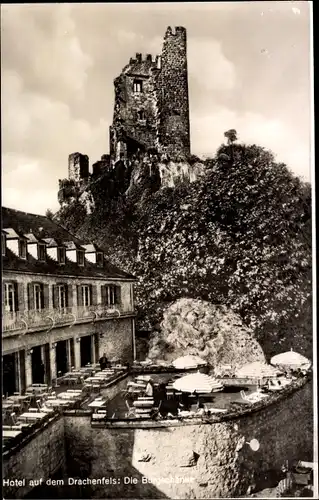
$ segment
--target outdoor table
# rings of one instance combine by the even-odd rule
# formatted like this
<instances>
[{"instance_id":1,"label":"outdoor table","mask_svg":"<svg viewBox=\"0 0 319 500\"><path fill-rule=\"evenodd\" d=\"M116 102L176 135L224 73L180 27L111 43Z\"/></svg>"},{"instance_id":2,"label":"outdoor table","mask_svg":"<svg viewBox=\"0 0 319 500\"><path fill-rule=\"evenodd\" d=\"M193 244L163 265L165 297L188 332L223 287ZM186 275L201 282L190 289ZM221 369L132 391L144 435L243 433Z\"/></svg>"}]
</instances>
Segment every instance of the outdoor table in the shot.
<instances>
[{"instance_id":1,"label":"outdoor table","mask_svg":"<svg viewBox=\"0 0 319 500\"><path fill-rule=\"evenodd\" d=\"M2 408L5 409L12 409L13 407L13 402L9 401L5 402L2 403Z\"/></svg>"},{"instance_id":2,"label":"outdoor table","mask_svg":"<svg viewBox=\"0 0 319 500\"><path fill-rule=\"evenodd\" d=\"M73 377L69 377L65 379L64 379L68 384L72 382L72 383L77 384L79 383L80 378L79 376L75 376Z\"/></svg>"},{"instance_id":3,"label":"outdoor table","mask_svg":"<svg viewBox=\"0 0 319 500\"><path fill-rule=\"evenodd\" d=\"M56 407L66 407L75 402L73 401L75 400L68 399L70 400L62 399L56 399L54 400L47 400L46 402L46 406L50 408L51 407L55 408Z\"/></svg>"},{"instance_id":4,"label":"outdoor table","mask_svg":"<svg viewBox=\"0 0 319 500\"><path fill-rule=\"evenodd\" d=\"M8 402L13 404L11 406L13 410L18 411L22 409L22 404L17 401L13 401L11 402L12 401Z\"/></svg>"},{"instance_id":5,"label":"outdoor table","mask_svg":"<svg viewBox=\"0 0 319 500\"><path fill-rule=\"evenodd\" d=\"M105 406L106 402L107 401L99 400L95 400L89 404L88 403L88 407L96 408L100 408L104 406Z\"/></svg>"},{"instance_id":6,"label":"outdoor table","mask_svg":"<svg viewBox=\"0 0 319 500\"><path fill-rule=\"evenodd\" d=\"M46 413L40 412L25 412L18 417L18 421L19 419L32 420L39 420L44 418L48 415Z\"/></svg>"},{"instance_id":7,"label":"outdoor table","mask_svg":"<svg viewBox=\"0 0 319 500\"><path fill-rule=\"evenodd\" d=\"M80 394L81 393L77 393L63 392L58 395L60 399L68 399L73 400L77 398L79 398Z\"/></svg>"},{"instance_id":8,"label":"outdoor table","mask_svg":"<svg viewBox=\"0 0 319 500\"><path fill-rule=\"evenodd\" d=\"M10 396L9 400L16 401L26 402L30 401L31 397L31 395L12 395L14 396Z\"/></svg>"},{"instance_id":9,"label":"outdoor table","mask_svg":"<svg viewBox=\"0 0 319 500\"><path fill-rule=\"evenodd\" d=\"M99 371L101 368L99 364L86 364L88 365L84 365L86 366L82 368L90 368L96 370L98 369Z\"/></svg>"},{"instance_id":10,"label":"outdoor table","mask_svg":"<svg viewBox=\"0 0 319 500\"><path fill-rule=\"evenodd\" d=\"M21 431L12 430L8 430L4 429L2 433L3 438L14 438L21 434Z\"/></svg>"},{"instance_id":11,"label":"outdoor table","mask_svg":"<svg viewBox=\"0 0 319 500\"><path fill-rule=\"evenodd\" d=\"M95 383L103 382L104 378L94 377L90 377L86 379L86 382L93 382L91 383L97 382Z\"/></svg>"},{"instance_id":12,"label":"outdoor table","mask_svg":"<svg viewBox=\"0 0 319 500\"><path fill-rule=\"evenodd\" d=\"M34 386L27 388L26 393L29 394L40 394L46 392L47 392L47 387L32 387Z\"/></svg>"}]
</instances>

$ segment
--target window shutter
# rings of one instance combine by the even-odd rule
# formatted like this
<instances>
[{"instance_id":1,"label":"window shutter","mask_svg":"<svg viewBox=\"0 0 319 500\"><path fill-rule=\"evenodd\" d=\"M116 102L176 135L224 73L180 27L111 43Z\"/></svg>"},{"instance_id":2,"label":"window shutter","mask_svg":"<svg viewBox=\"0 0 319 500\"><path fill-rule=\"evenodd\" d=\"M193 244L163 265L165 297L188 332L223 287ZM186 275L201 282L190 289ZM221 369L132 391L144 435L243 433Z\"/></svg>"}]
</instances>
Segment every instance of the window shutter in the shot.
<instances>
[{"instance_id":1,"label":"window shutter","mask_svg":"<svg viewBox=\"0 0 319 500\"><path fill-rule=\"evenodd\" d=\"M58 294L57 287L56 285L52 285L52 296L53 308L58 308Z\"/></svg>"},{"instance_id":2,"label":"window shutter","mask_svg":"<svg viewBox=\"0 0 319 500\"><path fill-rule=\"evenodd\" d=\"M58 309L59 305L59 292L58 285L53 285L52 288L53 306L56 309Z\"/></svg>"},{"instance_id":3,"label":"window shutter","mask_svg":"<svg viewBox=\"0 0 319 500\"><path fill-rule=\"evenodd\" d=\"M44 284L41 283L40 285L41 295L41 309L44 309L45 305L44 292Z\"/></svg>"},{"instance_id":4,"label":"window shutter","mask_svg":"<svg viewBox=\"0 0 319 500\"><path fill-rule=\"evenodd\" d=\"M106 285L102 285L101 288L101 301L103 305L107 305L106 290Z\"/></svg>"},{"instance_id":5,"label":"window shutter","mask_svg":"<svg viewBox=\"0 0 319 500\"><path fill-rule=\"evenodd\" d=\"M90 300L91 305L97 305L97 285L92 285L90 286L91 294L91 302Z\"/></svg>"},{"instance_id":6,"label":"window shutter","mask_svg":"<svg viewBox=\"0 0 319 500\"><path fill-rule=\"evenodd\" d=\"M28 283L28 309L30 310L34 310L34 294L33 283Z\"/></svg>"},{"instance_id":7,"label":"window shutter","mask_svg":"<svg viewBox=\"0 0 319 500\"><path fill-rule=\"evenodd\" d=\"M19 309L19 299L18 288L18 284L17 282L13 282L14 292L14 301L15 311L18 311Z\"/></svg>"},{"instance_id":8,"label":"window shutter","mask_svg":"<svg viewBox=\"0 0 319 500\"><path fill-rule=\"evenodd\" d=\"M43 307L46 309L50 308L49 307L49 285L45 284L43 286Z\"/></svg>"},{"instance_id":9,"label":"window shutter","mask_svg":"<svg viewBox=\"0 0 319 500\"><path fill-rule=\"evenodd\" d=\"M22 311L26 309L25 299L24 292L24 284L22 283L17 283L18 300L17 305L17 310L18 310Z\"/></svg>"},{"instance_id":10,"label":"window shutter","mask_svg":"<svg viewBox=\"0 0 319 500\"><path fill-rule=\"evenodd\" d=\"M76 305L80 306L83 306L83 301L82 294L81 285L77 285L77 298L78 304Z\"/></svg>"},{"instance_id":11,"label":"window shutter","mask_svg":"<svg viewBox=\"0 0 319 500\"><path fill-rule=\"evenodd\" d=\"M115 289L115 304L121 304L121 286L116 286Z\"/></svg>"},{"instance_id":12,"label":"window shutter","mask_svg":"<svg viewBox=\"0 0 319 500\"><path fill-rule=\"evenodd\" d=\"M66 285L66 289L67 303L67 307L72 307L73 305L73 287L70 283L69 285Z\"/></svg>"}]
</instances>

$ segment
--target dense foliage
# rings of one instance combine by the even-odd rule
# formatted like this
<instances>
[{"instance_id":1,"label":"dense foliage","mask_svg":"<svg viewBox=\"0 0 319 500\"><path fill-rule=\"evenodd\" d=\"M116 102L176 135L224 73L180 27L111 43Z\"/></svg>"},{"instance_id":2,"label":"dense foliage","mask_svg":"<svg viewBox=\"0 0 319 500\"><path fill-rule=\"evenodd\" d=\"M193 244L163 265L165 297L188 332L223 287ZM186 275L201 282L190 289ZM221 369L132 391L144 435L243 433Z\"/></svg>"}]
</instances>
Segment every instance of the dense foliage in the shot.
<instances>
[{"instance_id":1,"label":"dense foliage","mask_svg":"<svg viewBox=\"0 0 319 500\"><path fill-rule=\"evenodd\" d=\"M235 144L233 135L228 144L220 147L215 158L205 161L205 174L198 182L148 193L141 202L132 206L123 195L111 211L92 214L85 228L92 228L90 234L100 243L108 244L111 260L138 276L137 301L139 312L139 327L151 330L157 328L168 305L182 297L206 300L214 304L224 305L236 312L255 334L268 354L292 348L310 355L312 336L311 289L311 187L292 174L285 165L276 163L272 153L256 145Z\"/></svg>"}]
</instances>

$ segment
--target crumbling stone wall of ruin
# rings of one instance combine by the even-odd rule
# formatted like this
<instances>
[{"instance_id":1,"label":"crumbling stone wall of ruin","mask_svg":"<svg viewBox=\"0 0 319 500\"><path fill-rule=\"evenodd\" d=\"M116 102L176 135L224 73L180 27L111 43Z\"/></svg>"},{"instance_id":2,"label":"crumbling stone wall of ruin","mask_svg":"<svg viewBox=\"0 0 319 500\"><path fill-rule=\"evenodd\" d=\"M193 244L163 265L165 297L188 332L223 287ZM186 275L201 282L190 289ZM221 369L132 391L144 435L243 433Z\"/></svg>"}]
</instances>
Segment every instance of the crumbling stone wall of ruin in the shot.
<instances>
[{"instance_id":1,"label":"crumbling stone wall of ruin","mask_svg":"<svg viewBox=\"0 0 319 500\"><path fill-rule=\"evenodd\" d=\"M156 121L157 112L156 91L156 87L155 83L158 75L157 63L153 60L151 54L144 57L140 54L136 54L136 58L131 58L129 64L124 67L120 76L116 78L114 82L115 92L115 98L113 120L110 136L110 151L114 160L118 160L117 153L117 141L136 141L142 147L146 149L155 147L157 138ZM136 80L142 84L142 91L138 92L134 90L134 83Z\"/></svg>"}]
</instances>

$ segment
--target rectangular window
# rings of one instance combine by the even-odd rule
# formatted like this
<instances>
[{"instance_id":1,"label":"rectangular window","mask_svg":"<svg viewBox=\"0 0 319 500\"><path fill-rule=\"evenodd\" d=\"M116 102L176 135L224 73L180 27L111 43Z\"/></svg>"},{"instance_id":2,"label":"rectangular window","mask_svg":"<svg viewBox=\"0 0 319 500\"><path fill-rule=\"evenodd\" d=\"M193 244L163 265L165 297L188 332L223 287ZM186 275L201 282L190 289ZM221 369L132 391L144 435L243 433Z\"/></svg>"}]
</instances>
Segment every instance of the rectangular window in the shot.
<instances>
[{"instance_id":1,"label":"rectangular window","mask_svg":"<svg viewBox=\"0 0 319 500\"><path fill-rule=\"evenodd\" d=\"M134 80L133 85L133 91L136 93L141 93L143 90L143 84L142 80L136 80L138 79Z\"/></svg>"},{"instance_id":2,"label":"rectangular window","mask_svg":"<svg viewBox=\"0 0 319 500\"><path fill-rule=\"evenodd\" d=\"M83 306L89 306L91 305L91 301L90 286L88 285L82 285L81 290L82 298L82 302Z\"/></svg>"},{"instance_id":3,"label":"rectangular window","mask_svg":"<svg viewBox=\"0 0 319 500\"><path fill-rule=\"evenodd\" d=\"M25 240L19 240L19 257L23 259L26 259L27 255L27 244Z\"/></svg>"},{"instance_id":4,"label":"rectangular window","mask_svg":"<svg viewBox=\"0 0 319 500\"><path fill-rule=\"evenodd\" d=\"M82 251L78 250L77 253L77 264L80 266L84 266L84 251Z\"/></svg>"},{"instance_id":5,"label":"rectangular window","mask_svg":"<svg viewBox=\"0 0 319 500\"><path fill-rule=\"evenodd\" d=\"M42 309L43 309L43 293L42 288L40 284L35 284L34 287L34 310L39 311Z\"/></svg>"},{"instance_id":6,"label":"rectangular window","mask_svg":"<svg viewBox=\"0 0 319 500\"><path fill-rule=\"evenodd\" d=\"M117 303L116 298L117 300L116 293L116 286L114 285L106 285L105 288L106 293L105 294L105 299L106 305L114 305Z\"/></svg>"},{"instance_id":7,"label":"rectangular window","mask_svg":"<svg viewBox=\"0 0 319 500\"><path fill-rule=\"evenodd\" d=\"M45 245L41 244L38 244L38 260L43 261L45 261L46 256L46 252Z\"/></svg>"},{"instance_id":8,"label":"rectangular window","mask_svg":"<svg viewBox=\"0 0 319 500\"><path fill-rule=\"evenodd\" d=\"M63 309L67 307L67 286L65 285L58 285L58 307L61 309Z\"/></svg>"},{"instance_id":9,"label":"rectangular window","mask_svg":"<svg viewBox=\"0 0 319 500\"><path fill-rule=\"evenodd\" d=\"M58 263L61 264L65 264L66 256L66 251L64 247L58 247L57 250Z\"/></svg>"},{"instance_id":10,"label":"rectangular window","mask_svg":"<svg viewBox=\"0 0 319 500\"><path fill-rule=\"evenodd\" d=\"M103 261L104 261L103 257L103 253L101 252L97 252L96 255L96 261L97 265L102 266L103 266Z\"/></svg>"},{"instance_id":11,"label":"rectangular window","mask_svg":"<svg viewBox=\"0 0 319 500\"><path fill-rule=\"evenodd\" d=\"M2 233L1 245L2 249L2 256L5 256L6 254L6 238L5 234Z\"/></svg>"},{"instance_id":12,"label":"rectangular window","mask_svg":"<svg viewBox=\"0 0 319 500\"><path fill-rule=\"evenodd\" d=\"M16 300L15 287L13 283L5 283L4 286L4 310L7 312L13 312L17 311L17 305Z\"/></svg>"}]
</instances>

